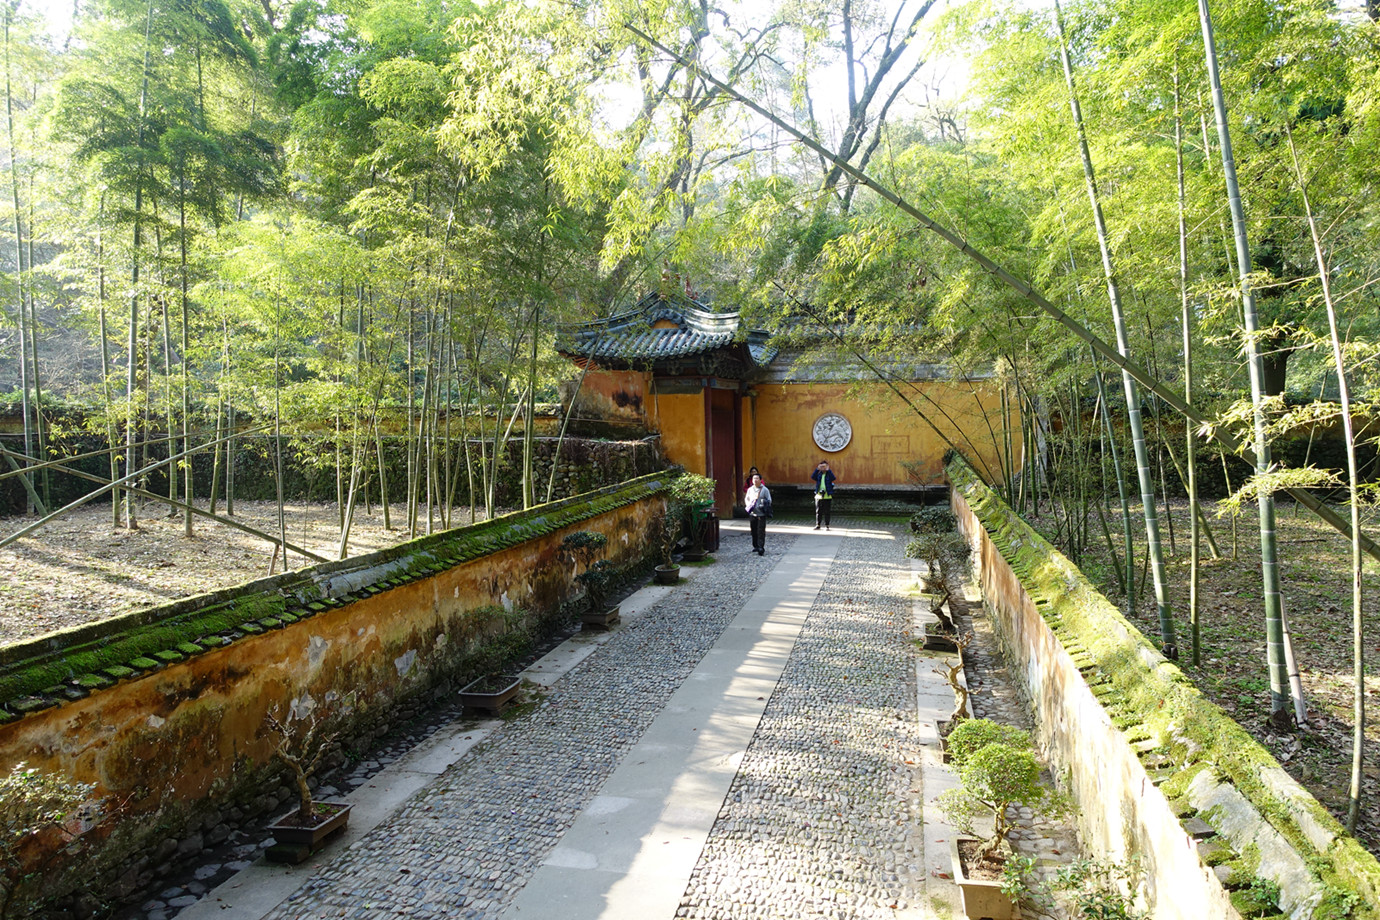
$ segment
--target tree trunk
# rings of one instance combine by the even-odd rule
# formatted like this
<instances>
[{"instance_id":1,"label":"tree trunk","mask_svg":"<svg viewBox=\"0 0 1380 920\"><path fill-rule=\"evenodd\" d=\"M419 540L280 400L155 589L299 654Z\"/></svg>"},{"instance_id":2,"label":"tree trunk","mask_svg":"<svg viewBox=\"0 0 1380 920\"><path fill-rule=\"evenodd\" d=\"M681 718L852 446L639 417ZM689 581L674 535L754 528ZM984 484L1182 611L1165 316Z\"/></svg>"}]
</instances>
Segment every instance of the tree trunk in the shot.
<instances>
[{"instance_id":1,"label":"tree trunk","mask_svg":"<svg viewBox=\"0 0 1380 920\"><path fill-rule=\"evenodd\" d=\"M117 434L114 418L114 408L110 385L110 351L107 325L103 233L98 229L97 242L97 288L98 316L101 357L103 406L106 423L110 476L112 482L119 478ZM120 490L111 490L111 527L118 527L120 522ZM104 201L102 197L101 216L104 211Z\"/></svg>"},{"instance_id":2,"label":"tree trunk","mask_svg":"<svg viewBox=\"0 0 1380 920\"><path fill-rule=\"evenodd\" d=\"M181 342L180 362L181 408L181 442L183 452L188 454L184 468L184 501L188 508L184 512L184 534L189 537L193 535L193 515L190 509L194 501L193 463L190 451L190 408L189 339L188 251L185 200L180 196L179 205L180 310ZM198 75L200 70L198 54Z\"/></svg>"},{"instance_id":3,"label":"tree trunk","mask_svg":"<svg viewBox=\"0 0 1380 920\"><path fill-rule=\"evenodd\" d=\"M140 470L136 446L138 423L136 400L138 388L139 340L139 292L142 237L142 210L144 170L143 149L146 127L146 110L151 67L151 33L154 5L151 0L147 6L142 78L138 110L140 122L137 133L139 153L136 168L129 327L126 392L127 406L126 433L126 477L131 476ZM127 491L125 500L126 528L138 529L134 495Z\"/></svg>"},{"instance_id":4,"label":"tree trunk","mask_svg":"<svg viewBox=\"0 0 1380 920\"><path fill-rule=\"evenodd\" d=\"M1193 365L1192 313L1188 291L1188 270L1185 166L1183 152L1183 129L1180 104L1181 99L1177 64L1174 73L1174 103L1179 257L1180 307L1184 372L1184 400L1192 403ZM1185 425L1187 480L1187 487L1190 510L1190 551L1189 616L1191 627L1191 661L1194 666L1200 665L1201 649L1199 595L1200 553L1199 503L1196 467L1196 442L1193 425L1189 422Z\"/></svg>"},{"instance_id":5,"label":"tree trunk","mask_svg":"<svg viewBox=\"0 0 1380 920\"><path fill-rule=\"evenodd\" d=\"M522 483L523 487L523 506L525 511L536 504L534 473L535 397L541 312L540 302L536 301L533 307L531 330L532 337L528 377L528 396L524 422Z\"/></svg>"},{"instance_id":6,"label":"tree trunk","mask_svg":"<svg viewBox=\"0 0 1380 920\"><path fill-rule=\"evenodd\" d=\"M1254 414L1254 442L1257 471L1269 470L1272 461L1263 402L1265 396L1263 366L1260 355L1259 320L1249 279L1252 263L1246 232L1245 219L1236 174L1225 101L1218 70L1211 16L1207 0L1199 0L1198 4L1226 187L1230 206L1245 326L1245 344ZM1275 505L1272 494L1262 490L1257 501L1258 506L1271 714L1271 722L1278 729L1289 729L1294 720L1289 710L1290 696L1287 690L1289 680L1284 649L1284 612L1276 544Z\"/></svg>"},{"instance_id":7,"label":"tree trunk","mask_svg":"<svg viewBox=\"0 0 1380 920\"><path fill-rule=\"evenodd\" d=\"M1171 659L1178 658L1177 641L1168 600L1167 582L1161 546L1154 488L1141 414L1139 386L1131 375L1123 371L1123 384L1140 488L1147 539L1147 554L1151 567L1164 655ZM1056 0L1055 9L1065 78L1099 244L1117 339L1117 350L1122 357L1129 356L1129 338L1107 231L1077 95L1071 61L1068 50L1061 8Z\"/></svg>"},{"instance_id":8,"label":"tree trunk","mask_svg":"<svg viewBox=\"0 0 1380 920\"><path fill-rule=\"evenodd\" d=\"M1349 388L1337 314L1330 284L1330 276L1320 234L1310 204L1306 184L1298 160L1291 132L1288 136L1292 161L1307 218L1329 323L1329 332L1339 389L1339 396L1347 457L1349 505L1353 535L1359 534L1360 517L1359 473L1355 447L1356 443ZM1349 833L1355 834L1362 800L1365 732L1365 638L1363 608L1363 560L1359 542L1354 535L1351 544L1353 670L1353 715L1352 756L1346 825Z\"/></svg>"},{"instance_id":9,"label":"tree trunk","mask_svg":"<svg viewBox=\"0 0 1380 920\"><path fill-rule=\"evenodd\" d=\"M1113 474L1117 484L1123 527L1123 534L1125 553L1125 569L1124 584L1126 593L1128 617L1134 613L1136 605L1135 566L1135 549L1132 541L1131 520L1128 491L1120 460L1120 452L1111 422L1110 406L1107 401L1105 385L1100 367L1094 371L1100 402L1104 407L1103 417L1106 435L1113 463Z\"/></svg>"},{"instance_id":10,"label":"tree trunk","mask_svg":"<svg viewBox=\"0 0 1380 920\"><path fill-rule=\"evenodd\" d=\"M3 7L3 30L5 69L6 111L9 153L9 166L14 224L16 256L17 304L16 316L19 341L19 369L23 423L25 464L30 463L34 455L32 422L35 409L30 402L28 312L26 308L29 274L26 270L23 226L18 168L19 157L14 138L13 95L11 81L11 28L17 5L6 3ZM28 491L32 492L32 480L27 473L23 475L29 486ZM38 510L31 499L28 514Z\"/></svg>"}]
</instances>

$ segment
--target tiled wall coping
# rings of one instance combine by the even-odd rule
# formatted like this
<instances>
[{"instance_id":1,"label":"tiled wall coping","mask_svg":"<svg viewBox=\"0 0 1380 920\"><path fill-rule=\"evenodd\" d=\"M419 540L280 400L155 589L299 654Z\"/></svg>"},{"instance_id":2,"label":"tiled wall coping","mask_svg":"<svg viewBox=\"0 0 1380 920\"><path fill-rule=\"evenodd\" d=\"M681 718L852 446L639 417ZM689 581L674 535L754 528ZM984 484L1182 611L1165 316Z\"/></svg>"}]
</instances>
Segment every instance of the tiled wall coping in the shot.
<instances>
[{"instance_id":1,"label":"tiled wall coping","mask_svg":"<svg viewBox=\"0 0 1380 920\"><path fill-rule=\"evenodd\" d=\"M672 473L659 472L525 511L424 537L368 554L301 569L48 634L0 648L0 725L75 700L166 666L412 582L656 494L670 481Z\"/></svg>"}]
</instances>

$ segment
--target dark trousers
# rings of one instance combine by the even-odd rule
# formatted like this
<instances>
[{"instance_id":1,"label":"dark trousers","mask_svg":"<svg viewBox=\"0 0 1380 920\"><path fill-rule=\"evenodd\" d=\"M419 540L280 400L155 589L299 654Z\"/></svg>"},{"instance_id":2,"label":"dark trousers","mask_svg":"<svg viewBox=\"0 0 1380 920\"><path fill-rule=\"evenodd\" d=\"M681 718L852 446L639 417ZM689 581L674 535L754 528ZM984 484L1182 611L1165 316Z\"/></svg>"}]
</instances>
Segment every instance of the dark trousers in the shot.
<instances>
[{"instance_id":1,"label":"dark trousers","mask_svg":"<svg viewBox=\"0 0 1380 920\"><path fill-rule=\"evenodd\" d=\"M765 546L766 524L766 518L761 516L753 515L749 517L753 548L755 550L764 550Z\"/></svg>"},{"instance_id":2,"label":"dark trousers","mask_svg":"<svg viewBox=\"0 0 1380 920\"><path fill-rule=\"evenodd\" d=\"M819 499L817 498L815 502L815 511L816 527L823 525L827 527L830 523L830 515L832 503L832 499Z\"/></svg>"}]
</instances>

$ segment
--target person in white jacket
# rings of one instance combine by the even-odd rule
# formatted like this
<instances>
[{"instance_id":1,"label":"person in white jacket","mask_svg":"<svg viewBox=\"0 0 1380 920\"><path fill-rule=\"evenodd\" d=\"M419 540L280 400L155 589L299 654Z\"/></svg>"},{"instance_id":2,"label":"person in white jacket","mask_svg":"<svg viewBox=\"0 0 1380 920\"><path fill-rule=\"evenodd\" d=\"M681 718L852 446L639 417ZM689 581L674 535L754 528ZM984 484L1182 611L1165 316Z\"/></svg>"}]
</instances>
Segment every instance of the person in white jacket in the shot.
<instances>
[{"instance_id":1,"label":"person in white jacket","mask_svg":"<svg viewBox=\"0 0 1380 920\"><path fill-rule=\"evenodd\" d=\"M765 533L766 521L772 512L772 501L770 492L763 482L760 474L753 474L750 484L745 494L744 503L750 521L753 549L758 555L765 555Z\"/></svg>"}]
</instances>

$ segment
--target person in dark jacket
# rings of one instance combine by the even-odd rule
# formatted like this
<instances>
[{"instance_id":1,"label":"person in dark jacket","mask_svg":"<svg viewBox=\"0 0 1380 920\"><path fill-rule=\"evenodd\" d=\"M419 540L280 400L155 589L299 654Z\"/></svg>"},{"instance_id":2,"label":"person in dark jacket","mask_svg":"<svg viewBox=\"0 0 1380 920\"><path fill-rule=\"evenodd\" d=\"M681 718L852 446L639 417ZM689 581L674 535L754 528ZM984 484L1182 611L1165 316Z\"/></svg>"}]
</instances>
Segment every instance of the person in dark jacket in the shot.
<instances>
[{"instance_id":1,"label":"person in dark jacket","mask_svg":"<svg viewBox=\"0 0 1380 920\"><path fill-rule=\"evenodd\" d=\"M837 479L826 460L821 460L811 475L814 485L815 513L816 523L814 529L819 530L822 525L826 531L830 525L832 499Z\"/></svg>"},{"instance_id":2,"label":"person in dark jacket","mask_svg":"<svg viewBox=\"0 0 1380 920\"><path fill-rule=\"evenodd\" d=\"M762 481L760 474L754 473L744 498L745 506L750 521L753 549L758 555L765 555L765 532L766 520L771 514L771 493Z\"/></svg>"}]
</instances>

